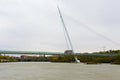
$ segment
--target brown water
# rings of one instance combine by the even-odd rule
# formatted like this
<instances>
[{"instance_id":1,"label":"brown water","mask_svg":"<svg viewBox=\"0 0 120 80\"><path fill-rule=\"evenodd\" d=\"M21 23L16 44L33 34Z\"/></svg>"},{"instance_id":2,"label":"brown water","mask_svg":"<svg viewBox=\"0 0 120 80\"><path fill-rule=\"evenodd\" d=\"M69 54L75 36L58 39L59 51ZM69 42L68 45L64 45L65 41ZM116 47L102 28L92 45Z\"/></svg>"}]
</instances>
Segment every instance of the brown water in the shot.
<instances>
[{"instance_id":1,"label":"brown water","mask_svg":"<svg viewBox=\"0 0 120 80\"><path fill-rule=\"evenodd\" d=\"M120 65L101 64L97 65L87 65L80 63L81 64L67 63L49 63L33 62L21 62L19 63L0 63L0 80L120 80Z\"/></svg>"}]
</instances>

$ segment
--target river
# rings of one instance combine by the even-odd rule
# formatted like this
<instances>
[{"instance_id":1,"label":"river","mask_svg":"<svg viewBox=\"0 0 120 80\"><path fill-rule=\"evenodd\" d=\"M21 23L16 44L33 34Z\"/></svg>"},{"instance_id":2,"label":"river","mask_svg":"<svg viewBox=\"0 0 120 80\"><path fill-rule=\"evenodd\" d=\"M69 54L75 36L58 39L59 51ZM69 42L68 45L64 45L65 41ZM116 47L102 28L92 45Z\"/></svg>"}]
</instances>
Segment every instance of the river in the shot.
<instances>
[{"instance_id":1,"label":"river","mask_svg":"<svg viewBox=\"0 0 120 80\"><path fill-rule=\"evenodd\" d=\"M103 64L92 65L88 65L80 63L79 64L71 63L57 63L41 62L17 62L15 63L0 63L0 80L120 80L120 65Z\"/></svg>"}]
</instances>

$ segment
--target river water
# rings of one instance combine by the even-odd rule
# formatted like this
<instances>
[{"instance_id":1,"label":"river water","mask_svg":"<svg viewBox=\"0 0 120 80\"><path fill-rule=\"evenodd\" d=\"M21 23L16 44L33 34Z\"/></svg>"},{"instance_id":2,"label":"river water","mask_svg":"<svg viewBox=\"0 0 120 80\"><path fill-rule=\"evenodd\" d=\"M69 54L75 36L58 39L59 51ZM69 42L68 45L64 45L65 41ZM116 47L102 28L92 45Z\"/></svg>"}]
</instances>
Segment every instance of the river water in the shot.
<instances>
[{"instance_id":1,"label":"river water","mask_svg":"<svg viewBox=\"0 0 120 80\"><path fill-rule=\"evenodd\" d=\"M52 63L46 62L48 63L44 62L19 62L17 63L0 63L0 80L120 80L120 65L103 64L92 65L88 65L80 63L79 64L69 63Z\"/></svg>"}]
</instances>

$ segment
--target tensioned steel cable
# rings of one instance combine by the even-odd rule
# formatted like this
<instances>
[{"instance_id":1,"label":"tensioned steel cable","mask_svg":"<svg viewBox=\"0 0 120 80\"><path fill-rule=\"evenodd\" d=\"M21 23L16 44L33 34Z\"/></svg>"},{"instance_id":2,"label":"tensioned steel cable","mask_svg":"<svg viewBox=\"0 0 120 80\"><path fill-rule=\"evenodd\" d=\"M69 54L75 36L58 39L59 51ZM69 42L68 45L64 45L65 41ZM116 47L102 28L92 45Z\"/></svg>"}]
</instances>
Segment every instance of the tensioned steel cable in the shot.
<instances>
[{"instance_id":1,"label":"tensioned steel cable","mask_svg":"<svg viewBox=\"0 0 120 80\"><path fill-rule=\"evenodd\" d=\"M67 29L63 19L62 14L60 10L58 4L57 6L59 13L62 24L67 38L66 40L70 41L69 42L69 44L73 52L73 54L75 54L74 51L72 43ZM77 57L74 56L75 62L78 63L78 61Z\"/></svg>"},{"instance_id":2,"label":"tensioned steel cable","mask_svg":"<svg viewBox=\"0 0 120 80\"><path fill-rule=\"evenodd\" d=\"M78 24L87 29L93 33L99 36L112 43L115 45L120 46L120 43L117 42L113 40L108 37L107 37L104 35L96 31L90 27L83 23L79 21L74 18L70 17L71 16L66 15L69 19L70 20L71 20Z\"/></svg>"}]
</instances>

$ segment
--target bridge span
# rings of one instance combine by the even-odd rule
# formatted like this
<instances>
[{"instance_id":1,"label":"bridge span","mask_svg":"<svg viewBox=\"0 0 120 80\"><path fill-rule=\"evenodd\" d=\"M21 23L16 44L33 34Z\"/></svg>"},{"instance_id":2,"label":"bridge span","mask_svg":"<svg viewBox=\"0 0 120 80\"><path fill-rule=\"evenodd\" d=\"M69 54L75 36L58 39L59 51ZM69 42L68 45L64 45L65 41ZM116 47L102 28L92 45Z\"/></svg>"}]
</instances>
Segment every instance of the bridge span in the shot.
<instances>
[{"instance_id":1,"label":"bridge span","mask_svg":"<svg viewBox=\"0 0 120 80\"><path fill-rule=\"evenodd\" d=\"M6 54L10 55L8 54L12 55L10 54L15 55L13 54L18 55L45 55L43 56L48 55L68 55L61 52L41 52L37 51L39 52L35 51L10 51L0 50L0 55L4 55ZM84 53L86 54L78 53L73 54L76 56L78 55L85 56L118 56L118 54L110 53L112 54L97 54L99 53L94 54L90 54L86 53L88 54Z\"/></svg>"},{"instance_id":2,"label":"bridge span","mask_svg":"<svg viewBox=\"0 0 120 80\"><path fill-rule=\"evenodd\" d=\"M31 55L64 55L64 53L58 52L41 52L37 51L39 52L33 51L0 51L0 54L13 54L17 55L18 54L22 55L26 54Z\"/></svg>"}]
</instances>

